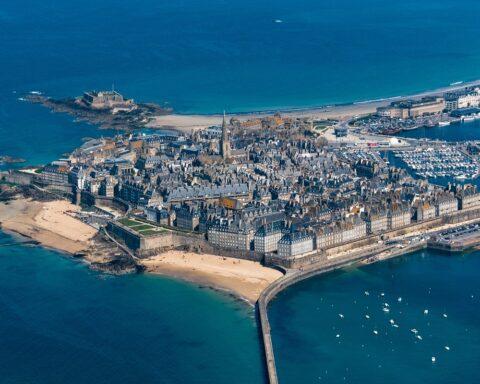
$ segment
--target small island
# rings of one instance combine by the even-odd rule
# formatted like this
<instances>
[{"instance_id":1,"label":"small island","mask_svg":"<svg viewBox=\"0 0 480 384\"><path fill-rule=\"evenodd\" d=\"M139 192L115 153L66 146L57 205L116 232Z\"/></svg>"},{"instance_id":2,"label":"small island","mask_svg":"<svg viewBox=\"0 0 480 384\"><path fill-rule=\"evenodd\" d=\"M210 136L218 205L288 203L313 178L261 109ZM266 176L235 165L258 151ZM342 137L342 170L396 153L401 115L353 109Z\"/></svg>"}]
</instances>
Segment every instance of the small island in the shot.
<instances>
[{"instance_id":1,"label":"small island","mask_svg":"<svg viewBox=\"0 0 480 384\"><path fill-rule=\"evenodd\" d=\"M81 96L75 98L55 99L44 95L39 92L34 92L27 95L21 99L34 103L40 104L48 108L57 113L67 113L73 116L80 121L84 121L95 124L104 129L131 130L144 128L151 120L155 116L160 116L172 113L172 109L167 107L162 107L153 103L137 103L132 99L126 99L118 92L112 89L111 91L90 91L86 92Z\"/></svg>"},{"instance_id":2,"label":"small island","mask_svg":"<svg viewBox=\"0 0 480 384\"><path fill-rule=\"evenodd\" d=\"M18 158L6 155L0 155L0 164L4 163L5 164L15 164L22 163L26 162L26 160L22 158Z\"/></svg>"}]
</instances>

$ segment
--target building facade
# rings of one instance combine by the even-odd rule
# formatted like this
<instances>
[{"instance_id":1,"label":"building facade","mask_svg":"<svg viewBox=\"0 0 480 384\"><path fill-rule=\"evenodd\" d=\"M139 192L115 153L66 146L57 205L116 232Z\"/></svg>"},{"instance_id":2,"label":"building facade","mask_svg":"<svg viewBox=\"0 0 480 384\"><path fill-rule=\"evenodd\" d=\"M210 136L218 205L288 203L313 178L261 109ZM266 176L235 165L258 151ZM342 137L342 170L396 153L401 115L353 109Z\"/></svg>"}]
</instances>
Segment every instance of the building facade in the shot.
<instances>
[{"instance_id":1,"label":"building facade","mask_svg":"<svg viewBox=\"0 0 480 384\"><path fill-rule=\"evenodd\" d=\"M290 257L301 255L313 251L314 247L313 236L305 232L291 232L293 233L288 233L283 236L278 243L278 255L285 258Z\"/></svg>"}]
</instances>

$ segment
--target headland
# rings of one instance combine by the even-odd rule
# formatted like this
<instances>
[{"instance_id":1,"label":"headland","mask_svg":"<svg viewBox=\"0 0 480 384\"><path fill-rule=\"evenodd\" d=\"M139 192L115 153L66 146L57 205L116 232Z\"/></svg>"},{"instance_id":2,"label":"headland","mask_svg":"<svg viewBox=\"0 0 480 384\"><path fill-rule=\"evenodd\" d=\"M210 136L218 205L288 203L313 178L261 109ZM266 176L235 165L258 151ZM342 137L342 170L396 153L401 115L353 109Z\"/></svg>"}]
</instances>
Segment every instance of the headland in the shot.
<instances>
[{"instance_id":1,"label":"headland","mask_svg":"<svg viewBox=\"0 0 480 384\"><path fill-rule=\"evenodd\" d=\"M183 122L175 115L155 115L116 92L89 92L70 102L61 102L58 111L81 109L84 118L113 120L127 131L107 138L89 140L66 156L47 165L30 169L11 170L0 175L8 196L2 222L5 229L24 234L44 244L82 257L95 268L119 273L143 270L180 278L231 293L254 304L257 300L271 383L277 382L267 311L268 302L281 290L297 281L358 262L371 263L429 246L461 251L480 243L480 193L475 185L463 183L441 185L429 182L428 175L462 176L462 180L472 180L480 174L480 151L477 143L429 143L386 136L385 129L399 123L417 125L433 119L453 118L458 113L467 113L462 106L466 99L480 102L480 93L472 82L413 96L407 100L398 98L317 109L288 111L287 115L262 113L231 116L183 117ZM43 201L38 203L16 197L8 188L50 195L52 200L67 199L73 203ZM387 150L401 157L417 172L392 166L386 156ZM181 135L155 133L154 128L181 130ZM33 99L52 108L52 100L34 94ZM149 132L134 132L138 128L151 128Z\"/></svg>"},{"instance_id":2,"label":"headland","mask_svg":"<svg viewBox=\"0 0 480 384\"><path fill-rule=\"evenodd\" d=\"M39 199L38 196L26 197L22 194L13 194L5 201L0 202L0 229L8 233L13 233L33 240L40 245L81 259L94 269L108 273L119 274L142 271L177 278L230 294L253 305L254 305L263 290L271 283L283 275L280 271L266 267L256 261L246 260L182 250L171 250L142 259L131 259L123 247L117 249L98 229L81 220L81 207L66 200L51 196L47 199Z\"/></svg>"}]
</instances>

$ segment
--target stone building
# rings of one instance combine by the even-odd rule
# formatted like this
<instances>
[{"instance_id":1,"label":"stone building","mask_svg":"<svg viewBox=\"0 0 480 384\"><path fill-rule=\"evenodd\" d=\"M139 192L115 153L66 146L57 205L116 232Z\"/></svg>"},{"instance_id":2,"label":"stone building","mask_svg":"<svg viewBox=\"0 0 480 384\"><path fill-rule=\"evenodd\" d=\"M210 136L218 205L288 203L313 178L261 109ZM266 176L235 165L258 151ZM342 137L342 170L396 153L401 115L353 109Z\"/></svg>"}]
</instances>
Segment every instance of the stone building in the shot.
<instances>
[{"instance_id":1,"label":"stone building","mask_svg":"<svg viewBox=\"0 0 480 384\"><path fill-rule=\"evenodd\" d=\"M317 231L316 236L316 243L318 249L326 249L334 246L341 243L342 240L340 228L336 225L327 225L322 227Z\"/></svg>"},{"instance_id":2,"label":"stone building","mask_svg":"<svg viewBox=\"0 0 480 384\"><path fill-rule=\"evenodd\" d=\"M439 216L447 215L454 212L458 211L459 202L452 193L448 192L441 192L435 197L435 201L436 215Z\"/></svg>"},{"instance_id":3,"label":"stone building","mask_svg":"<svg viewBox=\"0 0 480 384\"><path fill-rule=\"evenodd\" d=\"M392 230L404 227L411 224L411 216L412 218L410 207L407 205L392 204L390 208L387 213L387 226L388 230Z\"/></svg>"},{"instance_id":4,"label":"stone building","mask_svg":"<svg viewBox=\"0 0 480 384\"><path fill-rule=\"evenodd\" d=\"M476 187L472 185L466 185L458 187L456 196L459 202L459 209L467 209L479 206L480 204L480 195L477 191Z\"/></svg>"},{"instance_id":5,"label":"stone building","mask_svg":"<svg viewBox=\"0 0 480 384\"><path fill-rule=\"evenodd\" d=\"M281 257L289 257L301 255L309 252L313 251L314 247L313 236L305 232L291 232L286 234L279 240L278 245L278 255Z\"/></svg>"},{"instance_id":6,"label":"stone building","mask_svg":"<svg viewBox=\"0 0 480 384\"><path fill-rule=\"evenodd\" d=\"M176 215L176 226L179 228L189 230L191 231L198 230L200 218L200 210L196 207L190 206L185 204L175 209Z\"/></svg>"},{"instance_id":7,"label":"stone building","mask_svg":"<svg viewBox=\"0 0 480 384\"><path fill-rule=\"evenodd\" d=\"M42 184L57 185L65 185L69 184L69 172L68 167L59 165L46 165L40 173L35 175L35 180L41 182Z\"/></svg>"},{"instance_id":8,"label":"stone building","mask_svg":"<svg viewBox=\"0 0 480 384\"><path fill-rule=\"evenodd\" d=\"M279 221L266 224L260 227L255 234L254 239L254 251L261 253L267 253L274 252L278 250L278 244L279 240L283 237L284 227L284 221Z\"/></svg>"},{"instance_id":9,"label":"stone building","mask_svg":"<svg viewBox=\"0 0 480 384\"><path fill-rule=\"evenodd\" d=\"M388 222L387 213L385 209L374 209L367 213L365 220L367 227L367 234L376 234L384 232L388 229Z\"/></svg>"},{"instance_id":10,"label":"stone building","mask_svg":"<svg viewBox=\"0 0 480 384\"><path fill-rule=\"evenodd\" d=\"M135 102L131 99L126 99L119 93L113 90L111 91L95 91L85 92L78 102L89 108L96 109L109 109L115 112L124 111L130 111L136 108Z\"/></svg>"},{"instance_id":11,"label":"stone building","mask_svg":"<svg viewBox=\"0 0 480 384\"><path fill-rule=\"evenodd\" d=\"M228 159L230 156L230 152L231 148L230 143L228 130L226 125L225 114L225 112L223 116L222 127L222 134L220 142L220 155L221 155L223 159Z\"/></svg>"},{"instance_id":12,"label":"stone building","mask_svg":"<svg viewBox=\"0 0 480 384\"><path fill-rule=\"evenodd\" d=\"M430 220L436 217L436 209L434 205L431 203L432 202L419 200L420 201L415 202L413 206L414 212L414 217L417 222L428 220Z\"/></svg>"},{"instance_id":13,"label":"stone building","mask_svg":"<svg viewBox=\"0 0 480 384\"><path fill-rule=\"evenodd\" d=\"M254 237L253 228L240 221L241 222L234 222L230 220L219 220L217 223L210 226L207 233L209 243L215 246L222 248L244 251L249 251L252 247L252 242Z\"/></svg>"},{"instance_id":14,"label":"stone building","mask_svg":"<svg viewBox=\"0 0 480 384\"><path fill-rule=\"evenodd\" d=\"M354 241L366 236L367 234L367 226L366 222L362 220L357 216L353 216L342 221L340 225L342 237L342 243Z\"/></svg>"}]
</instances>

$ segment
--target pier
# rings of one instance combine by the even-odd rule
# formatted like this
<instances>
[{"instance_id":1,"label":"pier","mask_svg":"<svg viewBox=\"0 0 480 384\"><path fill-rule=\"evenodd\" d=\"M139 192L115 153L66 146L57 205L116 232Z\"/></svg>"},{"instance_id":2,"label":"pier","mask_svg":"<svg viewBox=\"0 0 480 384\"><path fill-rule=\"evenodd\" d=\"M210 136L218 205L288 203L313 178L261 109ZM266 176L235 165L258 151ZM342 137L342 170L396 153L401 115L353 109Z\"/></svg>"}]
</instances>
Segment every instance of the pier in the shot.
<instances>
[{"instance_id":1,"label":"pier","mask_svg":"<svg viewBox=\"0 0 480 384\"><path fill-rule=\"evenodd\" d=\"M457 228L436 233L428 242L428 246L431 248L451 252L461 252L476 247L480 244L480 224L470 224Z\"/></svg>"},{"instance_id":2,"label":"pier","mask_svg":"<svg viewBox=\"0 0 480 384\"><path fill-rule=\"evenodd\" d=\"M270 326L267 309L270 302L275 296L285 289L303 280L362 262L368 263L385 260L403 255L427 248L442 249L449 251L462 251L480 244L480 222L476 219L467 224L460 223L450 230L437 230L429 233L433 238L429 241L412 242L401 248L385 246L373 250L369 249L341 259L327 260L298 269L288 269L284 276L275 281L262 292L256 304L257 318L260 324L269 384L279 384L278 380ZM454 243L454 247L449 243Z\"/></svg>"},{"instance_id":3,"label":"pier","mask_svg":"<svg viewBox=\"0 0 480 384\"><path fill-rule=\"evenodd\" d=\"M321 263L309 266L301 270L288 270L284 276L274 282L263 291L257 303L258 318L260 323L261 330L264 347L266 367L267 367L268 379L269 384L278 384L278 379L271 335L271 329L268 317L267 308L270 301L279 293L283 290L296 283L314 276L330 272L368 259L383 252L383 250L373 254L368 250L352 258ZM412 245L411 247L403 249L389 255L388 258L415 251L426 247L426 243Z\"/></svg>"}]
</instances>

